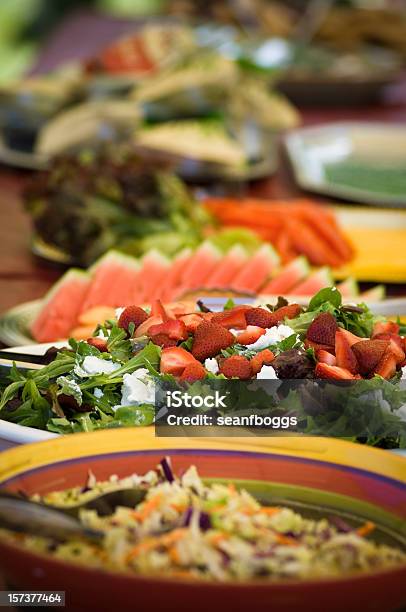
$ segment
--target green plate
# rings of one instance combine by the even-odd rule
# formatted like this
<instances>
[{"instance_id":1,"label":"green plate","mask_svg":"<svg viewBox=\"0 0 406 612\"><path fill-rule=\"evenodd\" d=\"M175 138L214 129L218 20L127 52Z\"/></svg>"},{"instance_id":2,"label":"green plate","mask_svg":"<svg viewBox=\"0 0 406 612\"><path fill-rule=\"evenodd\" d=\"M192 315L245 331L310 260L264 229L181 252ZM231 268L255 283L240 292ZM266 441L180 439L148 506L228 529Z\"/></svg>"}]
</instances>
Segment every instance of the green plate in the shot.
<instances>
[{"instance_id":1,"label":"green plate","mask_svg":"<svg viewBox=\"0 0 406 612\"><path fill-rule=\"evenodd\" d=\"M346 122L295 130L286 137L285 143L293 168L296 180L303 189L341 198L373 205L386 205L406 207L406 125L401 125L376 123Z\"/></svg>"}]
</instances>

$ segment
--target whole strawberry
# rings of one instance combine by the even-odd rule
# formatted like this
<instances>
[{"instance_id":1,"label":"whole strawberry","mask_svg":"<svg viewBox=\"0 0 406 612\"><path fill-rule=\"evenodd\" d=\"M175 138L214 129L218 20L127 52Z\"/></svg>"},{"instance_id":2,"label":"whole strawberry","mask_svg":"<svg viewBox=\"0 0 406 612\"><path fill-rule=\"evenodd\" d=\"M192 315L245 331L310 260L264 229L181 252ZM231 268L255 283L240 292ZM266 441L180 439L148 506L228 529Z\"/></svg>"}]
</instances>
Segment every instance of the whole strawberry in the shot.
<instances>
[{"instance_id":1,"label":"whole strawberry","mask_svg":"<svg viewBox=\"0 0 406 612\"><path fill-rule=\"evenodd\" d=\"M131 322L134 326L134 330L138 328L142 323L148 319L148 315L140 306L130 305L132 306L127 306L121 314L118 321L118 326L124 329L128 332Z\"/></svg>"},{"instance_id":2,"label":"whole strawberry","mask_svg":"<svg viewBox=\"0 0 406 612\"><path fill-rule=\"evenodd\" d=\"M245 357L241 355L234 355L222 361L220 368L220 373L229 378L237 377L242 380L247 380L252 378L253 373L250 361Z\"/></svg>"},{"instance_id":3,"label":"whole strawberry","mask_svg":"<svg viewBox=\"0 0 406 612\"><path fill-rule=\"evenodd\" d=\"M202 364L198 362L190 364L186 366L183 372L180 377L180 380L188 382L194 382L203 379L206 375L206 371Z\"/></svg>"},{"instance_id":4,"label":"whole strawberry","mask_svg":"<svg viewBox=\"0 0 406 612\"><path fill-rule=\"evenodd\" d=\"M271 312L263 308L258 307L252 308L245 312L245 317L248 325L253 326L264 328L268 328L274 326L274 319Z\"/></svg>"},{"instance_id":5,"label":"whole strawberry","mask_svg":"<svg viewBox=\"0 0 406 612\"><path fill-rule=\"evenodd\" d=\"M192 349L193 356L200 361L204 361L206 358L213 357L219 354L222 350L227 348L233 344L235 339L232 333L225 328L217 324L203 321L196 329Z\"/></svg>"}]
</instances>

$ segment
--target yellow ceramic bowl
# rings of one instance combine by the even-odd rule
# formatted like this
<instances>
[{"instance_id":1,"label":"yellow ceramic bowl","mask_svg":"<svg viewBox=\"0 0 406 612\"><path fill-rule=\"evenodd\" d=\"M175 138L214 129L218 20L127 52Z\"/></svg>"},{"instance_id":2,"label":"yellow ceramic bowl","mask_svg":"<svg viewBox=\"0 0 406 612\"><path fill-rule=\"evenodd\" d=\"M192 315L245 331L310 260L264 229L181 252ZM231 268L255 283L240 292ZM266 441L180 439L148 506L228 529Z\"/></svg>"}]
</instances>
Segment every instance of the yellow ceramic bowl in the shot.
<instances>
[{"instance_id":1,"label":"yellow ceramic bowl","mask_svg":"<svg viewBox=\"0 0 406 612\"><path fill-rule=\"evenodd\" d=\"M142 473L156 465L163 456L170 455L176 472L194 463L203 476L235 481L244 486L255 486L285 499L313 504L330 514L337 510L374 520L382 527L406 542L406 460L391 453L341 441L321 438L155 438L153 428L115 430L70 436L15 448L1 454L0 487L32 493L44 493L85 483L89 468L100 480L116 473L121 477L134 472ZM95 610L128 609L194 611L227 609L239 610L271 608L278 612L301 609L323 612L359 610L361 601L363 610L394 610L406 605L406 566L390 570L331 579L281 582L218 583L117 574L79 566L27 551L23 547L0 540L0 567L8 583L20 589L51 590L66 590L67 610Z\"/></svg>"}]
</instances>

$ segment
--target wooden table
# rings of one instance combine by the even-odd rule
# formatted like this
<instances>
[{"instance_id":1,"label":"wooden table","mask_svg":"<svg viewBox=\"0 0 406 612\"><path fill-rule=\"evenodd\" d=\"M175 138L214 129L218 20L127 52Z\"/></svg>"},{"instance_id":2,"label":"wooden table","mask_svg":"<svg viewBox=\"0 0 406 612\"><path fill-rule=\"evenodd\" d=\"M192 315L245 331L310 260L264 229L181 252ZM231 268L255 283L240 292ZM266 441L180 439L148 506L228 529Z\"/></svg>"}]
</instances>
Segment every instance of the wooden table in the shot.
<instances>
[{"instance_id":1,"label":"wooden table","mask_svg":"<svg viewBox=\"0 0 406 612\"><path fill-rule=\"evenodd\" d=\"M0 167L0 313L19 303L41 297L62 273L59 268L38 259L30 253L30 220L24 212L21 199L21 191L30 173ZM36 72L46 71L67 60L87 56L120 34L134 28L134 24L123 21L101 18L91 13L75 13L63 23L53 35L46 45L36 67ZM303 124L309 125L341 120L375 120L387 122L406 122L406 81L389 91L385 106L362 108L302 109ZM292 178L286 159L281 154L281 165L276 175L251 187L252 192L261 196L273 198L294 196L300 193ZM388 287L388 294L396 294L405 293L405 287Z\"/></svg>"}]
</instances>

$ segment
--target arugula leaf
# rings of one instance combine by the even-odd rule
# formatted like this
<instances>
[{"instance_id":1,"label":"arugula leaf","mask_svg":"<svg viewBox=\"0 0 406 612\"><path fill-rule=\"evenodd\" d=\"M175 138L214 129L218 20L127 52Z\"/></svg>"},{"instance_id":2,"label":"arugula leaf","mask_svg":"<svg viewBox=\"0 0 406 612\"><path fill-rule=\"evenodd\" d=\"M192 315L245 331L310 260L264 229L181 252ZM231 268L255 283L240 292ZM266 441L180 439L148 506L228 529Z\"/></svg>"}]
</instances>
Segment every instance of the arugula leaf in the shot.
<instances>
[{"instance_id":1,"label":"arugula leaf","mask_svg":"<svg viewBox=\"0 0 406 612\"><path fill-rule=\"evenodd\" d=\"M9 401L17 397L19 390L24 386L27 381L24 380L14 382L7 386L2 395L0 406L0 412L2 411Z\"/></svg>"},{"instance_id":2,"label":"arugula leaf","mask_svg":"<svg viewBox=\"0 0 406 612\"><path fill-rule=\"evenodd\" d=\"M116 325L113 325L111 329L109 337L107 341L107 346L108 350L111 355L115 360L124 362L129 358L132 352L132 348L131 343L129 339L127 339L127 333L124 329L120 328Z\"/></svg>"},{"instance_id":3,"label":"arugula leaf","mask_svg":"<svg viewBox=\"0 0 406 612\"><path fill-rule=\"evenodd\" d=\"M136 426L146 426L150 425L154 422L155 410L154 406L147 404L141 404L143 405L131 406L120 406L115 412L114 420L111 422L111 426L121 427Z\"/></svg>"},{"instance_id":4,"label":"arugula leaf","mask_svg":"<svg viewBox=\"0 0 406 612\"><path fill-rule=\"evenodd\" d=\"M194 339L193 335L190 335L187 340L184 341L179 345L180 347L185 349L186 350L191 351L193 344Z\"/></svg>"},{"instance_id":5,"label":"arugula leaf","mask_svg":"<svg viewBox=\"0 0 406 612\"><path fill-rule=\"evenodd\" d=\"M321 306L326 303L330 304L336 308L340 307L342 303L342 298L341 294L337 288L334 286L321 289L320 291L313 296L309 303L308 311L312 311L316 310Z\"/></svg>"},{"instance_id":6,"label":"arugula leaf","mask_svg":"<svg viewBox=\"0 0 406 612\"><path fill-rule=\"evenodd\" d=\"M74 380L65 376L61 376L57 378L56 382L59 387L58 395L62 394L72 396L75 400L80 407L81 407L83 399L81 390L79 384Z\"/></svg>"},{"instance_id":7,"label":"arugula leaf","mask_svg":"<svg viewBox=\"0 0 406 612\"><path fill-rule=\"evenodd\" d=\"M275 344L279 353L295 348L302 348L303 344L298 334L294 333L289 336L283 340Z\"/></svg>"},{"instance_id":8,"label":"arugula leaf","mask_svg":"<svg viewBox=\"0 0 406 612\"><path fill-rule=\"evenodd\" d=\"M228 298L228 299L224 305L223 308L224 312L226 310L230 310L235 307L236 304L232 298Z\"/></svg>"}]
</instances>

